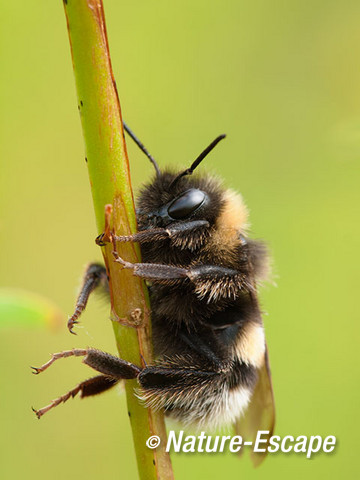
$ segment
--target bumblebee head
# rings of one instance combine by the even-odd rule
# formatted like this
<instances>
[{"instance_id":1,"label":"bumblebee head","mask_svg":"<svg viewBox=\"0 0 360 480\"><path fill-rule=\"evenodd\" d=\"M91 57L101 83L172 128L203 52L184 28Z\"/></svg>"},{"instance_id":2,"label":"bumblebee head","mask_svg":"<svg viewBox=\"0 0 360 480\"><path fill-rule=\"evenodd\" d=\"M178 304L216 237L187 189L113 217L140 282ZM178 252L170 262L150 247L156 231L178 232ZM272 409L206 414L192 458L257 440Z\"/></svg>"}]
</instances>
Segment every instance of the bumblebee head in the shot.
<instances>
[{"instance_id":1,"label":"bumblebee head","mask_svg":"<svg viewBox=\"0 0 360 480\"><path fill-rule=\"evenodd\" d=\"M161 171L152 157L151 159L156 171L156 176L141 192L137 211L138 221L142 228L165 227L173 222L188 221L203 219L208 221L215 217L219 207L220 199L220 187L219 182L205 178L192 177L192 174L196 168L202 161L225 135L221 135L216 138L195 160L190 167L175 173L169 170Z\"/></svg>"},{"instance_id":2,"label":"bumblebee head","mask_svg":"<svg viewBox=\"0 0 360 480\"><path fill-rule=\"evenodd\" d=\"M241 218L243 223L245 212L241 198L228 190L224 189L218 180L207 175L197 176L192 176L194 171L204 159L226 135L219 135L205 148L190 166L184 170L174 172L168 169L162 172L156 162L143 145L135 136L131 130L124 124L124 128L127 132L149 159L155 168L155 177L142 189L138 201L137 216L140 229L165 227L174 222L183 222L197 220L206 220L212 225L222 223L228 225L230 221L236 223L236 217L241 209ZM227 221L224 223L224 215Z\"/></svg>"},{"instance_id":3,"label":"bumblebee head","mask_svg":"<svg viewBox=\"0 0 360 480\"><path fill-rule=\"evenodd\" d=\"M209 204L209 197L207 193L197 188L189 188L181 193L179 195L157 209L147 213L147 217L150 221L154 220L160 226L164 226L175 221L187 220L195 216Z\"/></svg>"},{"instance_id":4,"label":"bumblebee head","mask_svg":"<svg viewBox=\"0 0 360 480\"><path fill-rule=\"evenodd\" d=\"M161 175L153 179L147 184L143 188L138 198L137 209L137 215L140 228L148 228L165 227L174 222L183 222L197 220L207 220L210 224L214 221L220 208L223 189L220 182L216 179L207 175L190 177L184 176L173 185L173 181L179 175L170 170L164 170Z\"/></svg>"}]
</instances>

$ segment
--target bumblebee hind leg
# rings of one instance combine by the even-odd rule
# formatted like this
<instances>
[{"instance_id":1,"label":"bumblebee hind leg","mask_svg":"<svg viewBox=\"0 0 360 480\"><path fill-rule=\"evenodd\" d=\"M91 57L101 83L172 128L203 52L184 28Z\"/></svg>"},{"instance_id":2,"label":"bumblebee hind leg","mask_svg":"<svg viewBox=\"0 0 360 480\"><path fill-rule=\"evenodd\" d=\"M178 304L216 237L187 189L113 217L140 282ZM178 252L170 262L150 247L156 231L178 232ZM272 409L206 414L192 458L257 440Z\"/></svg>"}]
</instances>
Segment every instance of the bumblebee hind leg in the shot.
<instances>
[{"instance_id":1,"label":"bumblebee hind leg","mask_svg":"<svg viewBox=\"0 0 360 480\"><path fill-rule=\"evenodd\" d=\"M72 356L84 356L83 362L102 374L78 384L75 388L54 400L48 405L39 410L33 409L39 419L47 412L61 403L66 402L69 398L73 398L79 393L81 393L81 398L99 394L109 389L123 379L133 379L137 377L142 370L137 366L119 358L98 350L92 349L74 349L53 354L51 359L46 363L40 367L33 367L33 374L38 374L44 371L48 368L57 360L61 358L66 358Z\"/></svg>"},{"instance_id":2,"label":"bumblebee hind leg","mask_svg":"<svg viewBox=\"0 0 360 480\"><path fill-rule=\"evenodd\" d=\"M76 349L68 350L53 354L51 359L40 367L31 367L34 374L38 374L48 369L56 360L73 356L84 356L83 362L95 370L105 375L118 379L132 379L137 377L141 371L141 368L131 363L114 356L108 353L98 350L90 348L85 349Z\"/></svg>"},{"instance_id":3,"label":"bumblebee hind leg","mask_svg":"<svg viewBox=\"0 0 360 480\"><path fill-rule=\"evenodd\" d=\"M209 424L219 424L233 421L247 404L256 378L255 368L249 365L243 364L216 362L191 355L173 356L161 360L155 365L142 368L112 355L95 349L74 349L54 354L50 360L40 367L34 368L34 373L39 374L51 366L56 360L73 356L84 356L83 362L100 373L100 375L81 383L67 393L61 396L42 409L34 411L39 418L54 407L81 393L82 397L95 395L107 390L123 379L137 379L141 388L138 396L150 407L164 409L166 413L188 424L196 423L200 425Z\"/></svg>"},{"instance_id":4,"label":"bumblebee hind leg","mask_svg":"<svg viewBox=\"0 0 360 480\"><path fill-rule=\"evenodd\" d=\"M120 380L109 377L105 375L98 375L80 383L76 387L65 394L52 401L50 404L38 410L31 408L39 419L46 413L53 408L57 406L61 403L65 403L69 398L73 398L80 392L81 398L96 395L104 392L111 388L119 382Z\"/></svg>"}]
</instances>

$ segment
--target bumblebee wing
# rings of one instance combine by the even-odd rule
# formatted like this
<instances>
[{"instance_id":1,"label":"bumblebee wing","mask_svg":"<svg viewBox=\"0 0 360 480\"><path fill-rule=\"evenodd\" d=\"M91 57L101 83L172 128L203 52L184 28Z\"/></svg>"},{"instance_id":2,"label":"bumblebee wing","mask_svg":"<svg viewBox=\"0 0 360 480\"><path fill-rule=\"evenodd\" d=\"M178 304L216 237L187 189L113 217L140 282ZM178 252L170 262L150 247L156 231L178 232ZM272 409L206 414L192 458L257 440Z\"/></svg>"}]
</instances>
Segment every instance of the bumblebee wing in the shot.
<instances>
[{"instance_id":1,"label":"bumblebee wing","mask_svg":"<svg viewBox=\"0 0 360 480\"><path fill-rule=\"evenodd\" d=\"M266 345L263 365L258 369L258 379L250 402L243 416L236 422L235 427L236 434L242 436L243 442L251 440L253 448L258 430L265 430L270 432L267 436L268 442L273 433L275 422L275 408L270 369L267 347ZM266 448L266 452L260 453L251 452L251 459L255 467L261 464L266 457L268 444L262 443L261 448ZM263 434L262 439L267 438ZM240 451L240 455L243 451L244 447Z\"/></svg>"}]
</instances>

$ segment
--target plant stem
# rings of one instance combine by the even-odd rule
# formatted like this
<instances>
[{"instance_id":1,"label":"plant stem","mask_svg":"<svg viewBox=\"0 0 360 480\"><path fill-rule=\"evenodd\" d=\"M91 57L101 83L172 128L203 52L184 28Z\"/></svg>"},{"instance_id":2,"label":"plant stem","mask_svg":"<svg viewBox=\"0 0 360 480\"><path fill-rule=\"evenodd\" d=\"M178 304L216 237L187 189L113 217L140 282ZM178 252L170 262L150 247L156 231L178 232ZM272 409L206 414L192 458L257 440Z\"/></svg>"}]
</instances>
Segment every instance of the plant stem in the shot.
<instances>
[{"instance_id":1,"label":"plant stem","mask_svg":"<svg viewBox=\"0 0 360 480\"><path fill-rule=\"evenodd\" d=\"M85 143L85 148L98 232L104 232L104 214L106 205L112 205L111 227L116 235L128 235L136 232L137 225L130 179L129 166L122 124L120 105L110 59L102 0L64 0L78 98L78 102ZM146 287L142 281L114 263L111 243L102 249L109 276L113 326L120 356L135 364L152 363L152 352L148 297ZM145 480L169 480L173 478L169 455L165 452L166 432L162 413L142 407L133 393L138 383L127 380L126 387L128 410L131 423L140 479ZM140 249L130 242L120 244L118 248L120 256L131 262L140 262ZM157 450L150 450L146 445L146 440L152 435L158 435L162 441ZM136 328L126 327L119 322L134 325L134 311L141 310L141 325Z\"/></svg>"}]
</instances>

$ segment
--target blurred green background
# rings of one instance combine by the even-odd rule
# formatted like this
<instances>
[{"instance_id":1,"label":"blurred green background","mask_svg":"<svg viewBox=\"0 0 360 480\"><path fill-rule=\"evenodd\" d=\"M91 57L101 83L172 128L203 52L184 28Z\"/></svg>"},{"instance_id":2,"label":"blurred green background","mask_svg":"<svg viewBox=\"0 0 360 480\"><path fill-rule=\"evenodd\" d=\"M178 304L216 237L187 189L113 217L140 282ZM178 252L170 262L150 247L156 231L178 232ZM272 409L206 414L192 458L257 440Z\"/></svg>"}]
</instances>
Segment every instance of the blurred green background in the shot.
<instances>
[{"instance_id":1,"label":"blurred green background","mask_svg":"<svg viewBox=\"0 0 360 480\"><path fill-rule=\"evenodd\" d=\"M199 1L166 2L104 0L110 47L124 117L161 164L187 165L217 134L226 132L229 136L203 164L224 178L228 185L241 191L250 209L253 235L267 240L273 254L276 286L268 285L261 290L277 406L277 435L336 435L338 444L333 454L317 454L310 460L299 454L273 454L255 471L246 457L241 461L231 454L173 454L176 479L259 478L277 479L354 478L356 471L359 393L358 346L358 284L360 113L360 4L356 1ZM1 0L1 179L1 246L0 250L1 286L25 289L51 299L66 314L71 313L82 269L89 260L100 260L100 252L93 242L96 234L62 1L10 2ZM93 399L68 401L38 422L29 407L41 407L91 373L77 359L64 360L39 377L31 376L29 366L46 362L50 353L74 347L92 346L116 353L107 305L91 300L77 337L69 336L64 321L59 328L0 319L1 406L0 411L0 477L6 479L88 478L135 479L137 475L124 395L115 390ZM134 190L152 174L152 168L144 156L129 143Z\"/></svg>"}]
</instances>

